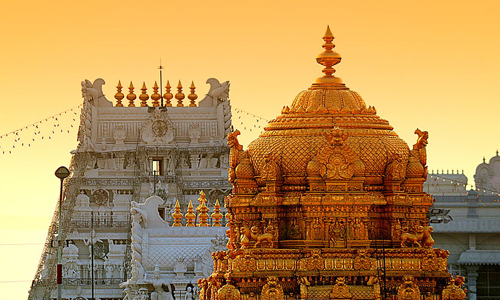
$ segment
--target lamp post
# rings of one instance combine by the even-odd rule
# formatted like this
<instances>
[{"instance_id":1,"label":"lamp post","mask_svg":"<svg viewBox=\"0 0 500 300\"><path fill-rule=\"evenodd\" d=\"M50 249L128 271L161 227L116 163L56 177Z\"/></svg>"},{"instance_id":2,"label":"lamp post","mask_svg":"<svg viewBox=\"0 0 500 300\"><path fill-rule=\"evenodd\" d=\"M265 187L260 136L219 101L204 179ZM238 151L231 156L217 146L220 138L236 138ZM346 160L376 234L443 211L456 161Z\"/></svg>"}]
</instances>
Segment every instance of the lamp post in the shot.
<instances>
[{"instance_id":1,"label":"lamp post","mask_svg":"<svg viewBox=\"0 0 500 300\"><path fill-rule=\"evenodd\" d=\"M59 205L58 238L58 255L57 274L57 278L58 294L57 299L59 300L61 299L62 289L61 284L62 286L62 232L61 228L62 222L62 212L63 190L63 183L64 179L70 175L70 171L66 167L62 166L55 171L55 176L60 179L60 186Z\"/></svg>"}]
</instances>

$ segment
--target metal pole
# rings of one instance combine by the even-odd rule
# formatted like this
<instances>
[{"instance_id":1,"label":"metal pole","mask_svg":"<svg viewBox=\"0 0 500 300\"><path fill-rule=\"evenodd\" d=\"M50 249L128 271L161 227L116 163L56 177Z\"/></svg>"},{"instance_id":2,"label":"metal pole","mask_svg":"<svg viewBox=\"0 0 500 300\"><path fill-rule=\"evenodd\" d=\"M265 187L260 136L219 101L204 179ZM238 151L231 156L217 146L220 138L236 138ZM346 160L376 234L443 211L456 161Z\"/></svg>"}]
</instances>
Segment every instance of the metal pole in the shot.
<instances>
[{"instance_id":1,"label":"metal pole","mask_svg":"<svg viewBox=\"0 0 500 300\"><path fill-rule=\"evenodd\" d=\"M59 199L58 228L58 254L57 275L57 285L58 289L57 298L59 300L61 300L62 294L62 227L62 198L63 182L64 178L60 178L60 192Z\"/></svg>"},{"instance_id":2,"label":"metal pole","mask_svg":"<svg viewBox=\"0 0 500 300\"><path fill-rule=\"evenodd\" d=\"M94 215L92 210L91 215L91 258L91 298L92 300L96 299L94 297L94 244L93 237L94 233L93 220Z\"/></svg>"},{"instance_id":3,"label":"metal pole","mask_svg":"<svg viewBox=\"0 0 500 300\"><path fill-rule=\"evenodd\" d=\"M56 281L58 290L57 295L57 300L61 300L62 290L62 279L63 275L62 272L62 213L63 191L63 183L64 179L70 175L70 171L66 167L62 166L55 171L55 176L60 179L60 193L59 197L58 228L58 262L56 271L57 275Z\"/></svg>"},{"instance_id":4,"label":"metal pole","mask_svg":"<svg viewBox=\"0 0 500 300\"><path fill-rule=\"evenodd\" d=\"M160 72L159 71L160 75L160 90L161 102L160 107L163 107L164 105L163 94L162 77L162 70L163 68L161 64L161 57L160 60L160 64L159 68Z\"/></svg>"}]
</instances>

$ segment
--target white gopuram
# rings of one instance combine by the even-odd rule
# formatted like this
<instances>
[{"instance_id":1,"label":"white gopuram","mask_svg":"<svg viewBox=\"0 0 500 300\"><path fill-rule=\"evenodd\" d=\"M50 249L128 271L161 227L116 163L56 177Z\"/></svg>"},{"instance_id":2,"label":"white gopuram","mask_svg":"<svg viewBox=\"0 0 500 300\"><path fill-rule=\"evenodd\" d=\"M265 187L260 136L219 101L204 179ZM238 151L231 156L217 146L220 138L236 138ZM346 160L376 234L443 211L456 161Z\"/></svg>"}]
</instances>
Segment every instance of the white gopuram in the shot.
<instances>
[{"instance_id":1,"label":"white gopuram","mask_svg":"<svg viewBox=\"0 0 500 300\"><path fill-rule=\"evenodd\" d=\"M220 83L217 79L211 78L206 81L211 86L206 96L197 103L194 83L189 87L190 93L183 94L181 82L177 87L177 93L172 93L168 81L165 91L159 91L156 82L149 95L144 83L137 96L131 82L128 93L123 93L119 82L115 105L105 97L102 90L104 80L98 79L93 82L86 80L82 82L83 103L77 149L73 151L70 166L71 175L64 182L61 224L63 245L62 256L63 273L62 284L62 298L83 300L92 298L104 300L130 299L196 299L196 279L207 275L212 263L209 251L224 249L225 241L224 195L229 194L231 188L227 180L229 150L225 139L231 128L231 107L228 99L229 82ZM57 295L56 275L57 249L54 244L59 225L58 210L56 210L48 232L46 243L30 290L29 299L55 299ZM192 213L188 212L192 206L202 208ZM199 203L200 191L204 195Z\"/></svg>"}]
</instances>

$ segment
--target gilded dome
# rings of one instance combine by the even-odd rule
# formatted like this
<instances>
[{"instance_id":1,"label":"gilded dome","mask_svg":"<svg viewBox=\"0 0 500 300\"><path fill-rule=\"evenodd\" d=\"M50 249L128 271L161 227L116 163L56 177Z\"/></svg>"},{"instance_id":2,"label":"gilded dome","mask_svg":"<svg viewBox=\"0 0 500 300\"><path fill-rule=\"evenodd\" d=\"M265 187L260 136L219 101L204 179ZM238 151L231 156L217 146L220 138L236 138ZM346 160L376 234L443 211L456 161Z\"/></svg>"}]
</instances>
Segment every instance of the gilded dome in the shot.
<instances>
[{"instance_id":1,"label":"gilded dome","mask_svg":"<svg viewBox=\"0 0 500 300\"><path fill-rule=\"evenodd\" d=\"M323 71L325 75L317 79L315 83L308 89L299 93L290 106L282 109L281 115L270 121L261 135L248 146L248 150L257 178L258 185L265 184L259 178L262 172L265 157L271 155L281 166L285 185L306 185L308 163L317 156L324 146L329 143L325 135L335 129L340 129L346 137L345 144L359 157L365 168L364 185L379 185L383 183L387 165L396 160L408 161L409 147L394 131L389 122L377 116L375 108L367 105L358 93L347 88L338 77L332 76L335 71L332 67L341 61L340 55L332 50L334 46L332 42L333 36L328 28L324 38L325 42L323 46L326 50L318 56L317 61L326 67Z\"/></svg>"}]
</instances>

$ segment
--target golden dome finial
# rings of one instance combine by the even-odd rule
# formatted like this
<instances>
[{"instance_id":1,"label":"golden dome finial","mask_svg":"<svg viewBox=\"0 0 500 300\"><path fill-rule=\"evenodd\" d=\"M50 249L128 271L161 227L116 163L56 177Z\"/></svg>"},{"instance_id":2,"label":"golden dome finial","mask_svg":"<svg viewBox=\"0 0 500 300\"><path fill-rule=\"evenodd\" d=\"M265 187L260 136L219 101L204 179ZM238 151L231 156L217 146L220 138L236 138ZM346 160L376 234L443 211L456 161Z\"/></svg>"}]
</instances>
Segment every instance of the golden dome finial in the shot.
<instances>
[{"instance_id":1,"label":"golden dome finial","mask_svg":"<svg viewBox=\"0 0 500 300\"><path fill-rule=\"evenodd\" d=\"M131 80L129 87L129 95L128 93L127 98L129 101L128 107L135 107L134 100L136 99L136 95L134 93L134 87L132 82Z\"/></svg>"},{"instance_id":2,"label":"golden dome finial","mask_svg":"<svg viewBox=\"0 0 500 300\"><path fill-rule=\"evenodd\" d=\"M175 211L172 215L174 221L175 222L171 225L177 227L182 226L181 221L182 216L180 205L178 200L177 199L175 206Z\"/></svg>"},{"instance_id":3,"label":"golden dome finial","mask_svg":"<svg viewBox=\"0 0 500 300\"><path fill-rule=\"evenodd\" d=\"M333 76L336 70L332 67L341 61L341 56L336 52L332 50L335 46L332 42L334 37L328 25L323 39L325 42L322 46L325 50L324 52L320 53L316 59L317 62L325 67L322 71L325 75L317 79L315 84L313 84L313 87L323 86L328 86L341 88L345 88L345 87L340 78Z\"/></svg>"},{"instance_id":4,"label":"golden dome finial","mask_svg":"<svg viewBox=\"0 0 500 300\"><path fill-rule=\"evenodd\" d=\"M166 87L165 85L166 90L165 95L164 93L163 97L166 101L165 106L168 107L172 107L171 100L174 97L172 93L171 92L171 86L168 80L167 81Z\"/></svg>"},{"instance_id":5,"label":"golden dome finial","mask_svg":"<svg viewBox=\"0 0 500 300\"><path fill-rule=\"evenodd\" d=\"M215 227L223 226L221 224L221 220L223 216L220 212L220 204L218 198L214 206L214 211L211 215L213 222L212 226Z\"/></svg>"},{"instance_id":6,"label":"golden dome finial","mask_svg":"<svg viewBox=\"0 0 500 300\"><path fill-rule=\"evenodd\" d=\"M175 96L176 99L178 100L177 107L182 107L184 106L182 101L185 97L184 93L182 91L182 87L183 89L180 79L177 87L178 91L176 95Z\"/></svg>"},{"instance_id":7,"label":"golden dome finial","mask_svg":"<svg viewBox=\"0 0 500 300\"><path fill-rule=\"evenodd\" d=\"M115 99L117 100L116 107L123 107L123 105L121 101L124 97L124 94L122 92L122 88L123 88L120 80L117 86L117 93L115 95Z\"/></svg>"},{"instance_id":8,"label":"golden dome finial","mask_svg":"<svg viewBox=\"0 0 500 300\"><path fill-rule=\"evenodd\" d=\"M147 88L145 84L145 82L143 82L143 85L141 89L142 93L139 96L140 101L141 99L141 103L140 106L142 107L144 107L148 106L146 101L149 99L149 95L147 93Z\"/></svg>"},{"instance_id":9,"label":"golden dome finial","mask_svg":"<svg viewBox=\"0 0 500 300\"><path fill-rule=\"evenodd\" d=\"M209 209L206 205L207 200L204 192L200 190L200 198L198 199L199 203L200 203L196 209L199 213L198 217L199 221L200 222L196 225L199 227L207 227L209 226L207 221L209 217L208 213Z\"/></svg>"},{"instance_id":10,"label":"golden dome finial","mask_svg":"<svg viewBox=\"0 0 500 300\"><path fill-rule=\"evenodd\" d=\"M195 88L194 81L192 81L192 83L190 87L191 92L188 96L188 98L190 101L189 107L196 107L195 101L198 97L195 92L196 86Z\"/></svg>"},{"instance_id":11,"label":"golden dome finial","mask_svg":"<svg viewBox=\"0 0 500 300\"><path fill-rule=\"evenodd\" d=\"M156 80L155 83L153 87L153 94L151 96L153 107L157 107L160 106L159 100L161 99L161 95L158 92L159 87L158 86Z\"/></svg>"},{"instance_id":12,"label":"golden dome finial","mask_svg":"<svg viewBox=\"0 0 500 300\"><path fill-rule=\"evenodd\" d=\"M185 216L186 220L187 220L186 227L194 227L194 220L196 217L195 212L194 214L194 209L191 199L190 202L189 201L187 212Z\"/></svg>"}]
</instances>

